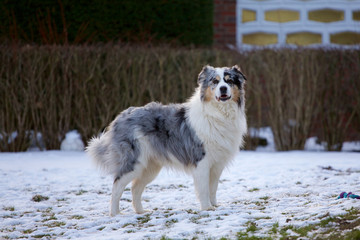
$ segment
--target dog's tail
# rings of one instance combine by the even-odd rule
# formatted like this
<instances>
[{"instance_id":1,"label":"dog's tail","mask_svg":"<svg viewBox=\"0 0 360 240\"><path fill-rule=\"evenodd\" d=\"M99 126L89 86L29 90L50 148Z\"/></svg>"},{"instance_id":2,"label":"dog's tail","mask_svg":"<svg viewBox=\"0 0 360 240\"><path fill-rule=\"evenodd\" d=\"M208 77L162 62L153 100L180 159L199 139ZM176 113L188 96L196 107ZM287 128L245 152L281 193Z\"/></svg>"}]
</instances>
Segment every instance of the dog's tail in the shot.
<instances>
[{"instance_id":1,"label":"dog's tail","mask_svg":"<svg viewBox=\"0 0 360 240\"><path fill-rule=\"evenodd\" d=\"M111 150L107 140L107 134L105 133L98 137L94 137L89 141L88 145L85 150L87 153L91 158L96 167L102 171L103 173L108 174L114 175L116 171L116 167L118 164L117 158L113 156L113 152Z\"/></svg>"}]
</instances>

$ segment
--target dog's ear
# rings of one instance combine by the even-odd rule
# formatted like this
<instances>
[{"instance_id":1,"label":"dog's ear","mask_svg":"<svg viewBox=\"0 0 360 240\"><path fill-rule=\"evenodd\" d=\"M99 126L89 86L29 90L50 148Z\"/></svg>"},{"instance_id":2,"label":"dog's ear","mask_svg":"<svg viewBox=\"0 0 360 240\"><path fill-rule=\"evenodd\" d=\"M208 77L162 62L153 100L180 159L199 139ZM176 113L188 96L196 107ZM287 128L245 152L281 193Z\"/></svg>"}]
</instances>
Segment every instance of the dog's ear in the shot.
<instances>
[{"instance_id":1,"label":"dog's ear","mask_svg":"<svg viewBox=\"0 0 360 240\"><path fill-rule=\"evenodd\" d=\"M201 84L207 79L214 68L212 66L208 65L206 65L206 67L205 65L200 73L199 72L197 83L198 81L199 86Z\"/></svg>"},{"instance_id":2,"label":"dog's ear","mask_svg":"<svg viewBox=\"0 0 360 240\"><path fill-rule=\"evenodd\" d=\"M245 80L247 80L246 76L242 73L241 68L237 65L235 65L230 69L235 72L241 76L243 76L241 77Z\"/></svg>"}]
</instances>

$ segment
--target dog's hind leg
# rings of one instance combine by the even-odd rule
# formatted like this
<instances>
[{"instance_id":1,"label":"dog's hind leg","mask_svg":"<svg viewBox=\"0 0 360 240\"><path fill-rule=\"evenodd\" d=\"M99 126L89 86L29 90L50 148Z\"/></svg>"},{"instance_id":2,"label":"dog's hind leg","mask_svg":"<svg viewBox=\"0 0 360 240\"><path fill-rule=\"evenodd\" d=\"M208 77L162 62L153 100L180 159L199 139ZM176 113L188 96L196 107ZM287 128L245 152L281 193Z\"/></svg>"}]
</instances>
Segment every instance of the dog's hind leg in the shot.
<instances>
[{"instance_id":1,"label":"dog's hind leg","mask_svg":"<svg viewBox=\"0 0 360 240\"><path fill-rule=\"evenodd\" d=\"M112 192L110 206L110 216L114 216L118 214L120 212L119 209L119 202L125 188L133 179L137 177L138 173L137 175L138 172L133 171L131 172L126 174L119 178L120 177L115 178L112 189Z\"/></svg>"},{"instance_id":2,"label":"dog's hind leg","mask_svg":"<svg viewBox=\"0 0 360 240\"><path fill-rule=\"evenodd\" d=\"M162 167L158 164L154 162L148 162L148 167L143 170L142 174L139 175L139 177L135 178L132 183L132 198L133 202L132 202L135 212L139 214L144 212L143 207L141 201L141 197L144 190L147 184L154 180L160 171Z\"/></svg>"}]
</instances>

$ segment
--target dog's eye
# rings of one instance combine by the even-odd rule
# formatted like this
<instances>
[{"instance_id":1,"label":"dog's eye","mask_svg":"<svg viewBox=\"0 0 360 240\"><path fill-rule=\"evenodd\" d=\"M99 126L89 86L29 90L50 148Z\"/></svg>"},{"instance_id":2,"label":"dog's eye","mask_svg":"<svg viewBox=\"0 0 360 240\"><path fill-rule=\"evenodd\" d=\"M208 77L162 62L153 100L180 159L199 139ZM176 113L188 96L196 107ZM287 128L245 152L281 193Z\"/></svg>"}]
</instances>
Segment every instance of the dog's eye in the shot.
<instances>
[{"instance_id":1,"label":"dog's eye","mask_svg":"<svg viewBox=\"0 0 360 240\"><path fill-rule=\"evenodd\" d=\"M230 79L226 80L226 84L227 83L231 85L234 84L234 80L229 78Z\"/></svg>"},{"instance_id":2,"label":"dog's eye","mask_svg":"<svg viewBox=\"0 0 360 240\"><path fill-rule=\"evenodd\" d=\"M212 83L216 85L219 83L219 80L215 79L214 80L213 78Z\"/></svg>"}]
</instances>

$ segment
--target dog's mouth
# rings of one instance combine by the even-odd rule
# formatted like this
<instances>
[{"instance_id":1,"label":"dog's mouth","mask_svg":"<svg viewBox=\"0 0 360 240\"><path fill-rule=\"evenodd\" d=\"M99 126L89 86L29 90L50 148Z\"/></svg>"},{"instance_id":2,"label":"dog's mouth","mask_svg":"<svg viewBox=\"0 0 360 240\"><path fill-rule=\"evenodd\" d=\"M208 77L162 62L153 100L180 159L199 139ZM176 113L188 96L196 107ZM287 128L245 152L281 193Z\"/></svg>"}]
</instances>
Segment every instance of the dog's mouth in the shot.
<instances>
[{"instance_id":1,"label":"dog's mouth","mask_svg":"<svg viewBox=\"0 0 360 240\"><path fill-rule=\"evenodd\" d=\"M225 94L221 95L220 97L216 97L217 101L221 101L224 102L230 99L232 97Z\"/></svg>"}]
</instances>

